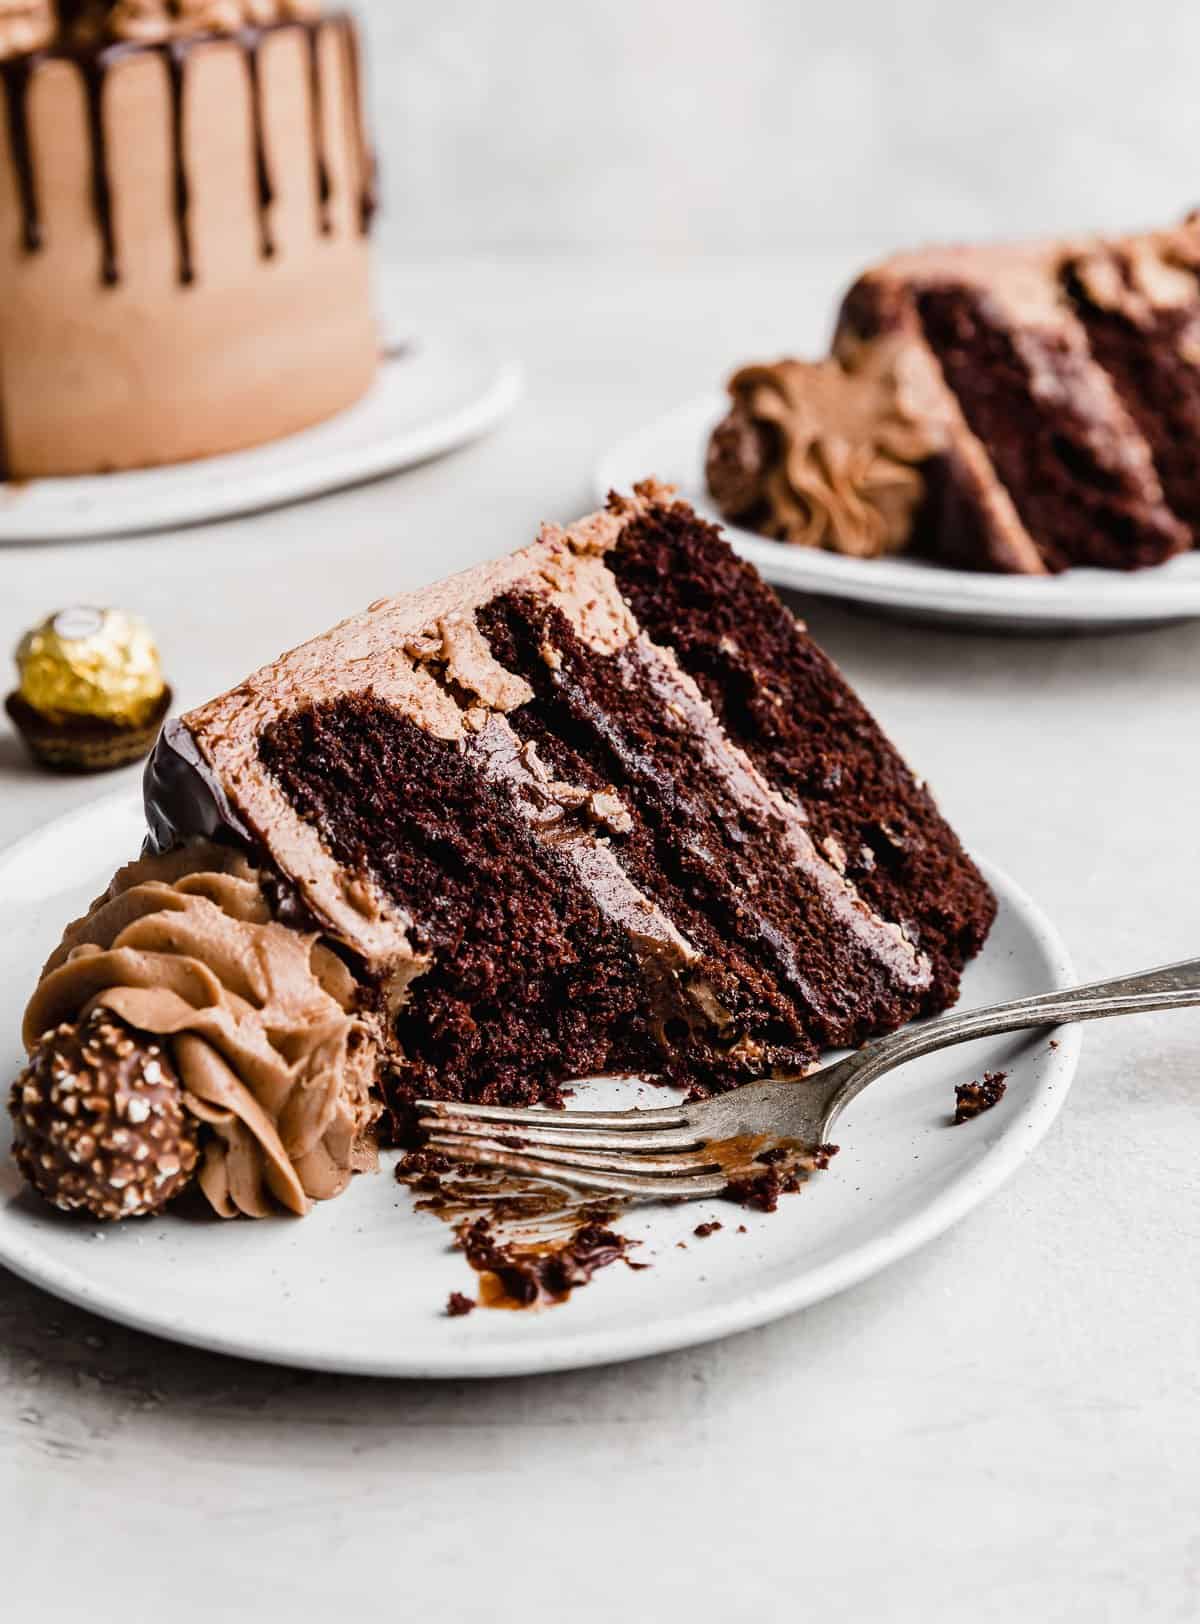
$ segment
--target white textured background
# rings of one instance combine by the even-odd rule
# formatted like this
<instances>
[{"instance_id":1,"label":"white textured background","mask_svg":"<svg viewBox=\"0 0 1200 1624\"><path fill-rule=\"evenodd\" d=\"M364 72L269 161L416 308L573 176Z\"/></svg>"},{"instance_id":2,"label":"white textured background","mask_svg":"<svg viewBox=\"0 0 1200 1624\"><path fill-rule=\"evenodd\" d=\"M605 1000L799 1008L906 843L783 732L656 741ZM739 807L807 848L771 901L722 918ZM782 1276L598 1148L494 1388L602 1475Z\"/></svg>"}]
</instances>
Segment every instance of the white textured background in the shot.
<instances>
[{"instance_id":1,"label":"white textured background","mask_svg":"<svg viewBox=\"0 0 1200 1624\"><path fill-rule=\"evenodd\" d=\"M641 255L835 250L860 256L927 239L1037 233L1087 226L1126 226L1174 218L1200 199L1197 68L1200 57L1200 8L1175 0L1050 0L984 4L977 0L864 0L818 5L795 0L622 0L582 5L544 0L353 0L371 33L376 120L385 167L389 242L423 254L455 250Z\"/></svg>"}]
</instances>

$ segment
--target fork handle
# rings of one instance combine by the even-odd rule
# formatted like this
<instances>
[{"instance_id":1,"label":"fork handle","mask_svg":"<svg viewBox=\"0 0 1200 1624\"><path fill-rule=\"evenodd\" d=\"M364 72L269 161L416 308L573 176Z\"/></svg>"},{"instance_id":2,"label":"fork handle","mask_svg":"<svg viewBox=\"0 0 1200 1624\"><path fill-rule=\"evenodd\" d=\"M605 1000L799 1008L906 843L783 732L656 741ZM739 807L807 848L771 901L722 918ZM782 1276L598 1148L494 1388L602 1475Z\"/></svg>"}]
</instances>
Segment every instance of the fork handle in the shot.
<instances>
[{"instance_id":1,"label":"fork handle","mask_svg":"<svg viewBox=\"0 0 1200 1624\"><path fill-rule=\"evenodd\" d=\"M826 1116L827 1125L868 1083L893 1067L953 1045L1014 1030L1051 1026L1127 1014L1200 1005L1200 958L1074 988L1036 995L980 1009L955 1010L915 1027L907 1028L871 1043L858 1053L860 1063L831 1103Z\"/></svg>"}]
</instances>

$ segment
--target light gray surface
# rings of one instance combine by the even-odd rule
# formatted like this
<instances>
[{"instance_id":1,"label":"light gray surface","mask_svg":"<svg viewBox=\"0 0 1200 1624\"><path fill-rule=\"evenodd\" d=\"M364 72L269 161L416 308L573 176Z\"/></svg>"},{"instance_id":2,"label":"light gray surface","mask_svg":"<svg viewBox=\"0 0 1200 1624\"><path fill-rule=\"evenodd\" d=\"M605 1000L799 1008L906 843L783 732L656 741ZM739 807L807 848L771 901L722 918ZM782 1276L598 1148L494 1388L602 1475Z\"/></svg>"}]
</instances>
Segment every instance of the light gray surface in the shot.
<instances>
[{"instance_id":1,"label":"light gray surface","mask_svg":"<svg viewBox=\"0 0 1200 1624\"><path fill-rule=\"evenodd\" d=\"M867 1286L775 1326L701 1350L590 1374L481 1384L396 1385L295 1375L187 1352L93 1321L8 1278L0 1279L0 1520L5 1617L147 1619L364 1617L445 1620L777 1619L805 1613L824 1620L1181 1620L1194 1616L1200 1560L1194 1513L1200 1482L1196 1169L1198 1016L1133 1017L1091 1030L1067 1113L1027 1169L959 1230ZM366 600L527 540L539 517L569 518L586 505L593 455L632 424L707 386L737 357L819 329L844 259L818 264L737 264L638 274L617 264L425 266L396 290L411 310L482 318L527 357L530 397L504 431L451 460L299 509L159 539L0 552L0 645L48 609L76 597L116 601L150 616L182 702L196 701ZM1195 702L1200 626L1082 639L998 638L922 630L810 600L803 612L940 797L967 842L1003 866L1048 909L1086 977L1196 954ZM112 785L58 781L27 771L11 738L0 732L0 837L8 838Z\"/></svg>"},{"instance_id":2,"label":"light gray surface","mask_svg":"<svg viewBox=\"0 0 1200 1624\"><path fill-rule=\"evenodd\" d=\"M454 247L734 253L799 249L830 241L854 242L862 256L926 240L1040 233L1171 220L1200 200L1194 162L1200 9L1172 0L1095 4L1090 1L866 0L837 5L775 0L613 0L603 5L568 5L556 0L356 0L371 34L374 91L394 241L438 252Z\"/></svg>"}]
</instances>

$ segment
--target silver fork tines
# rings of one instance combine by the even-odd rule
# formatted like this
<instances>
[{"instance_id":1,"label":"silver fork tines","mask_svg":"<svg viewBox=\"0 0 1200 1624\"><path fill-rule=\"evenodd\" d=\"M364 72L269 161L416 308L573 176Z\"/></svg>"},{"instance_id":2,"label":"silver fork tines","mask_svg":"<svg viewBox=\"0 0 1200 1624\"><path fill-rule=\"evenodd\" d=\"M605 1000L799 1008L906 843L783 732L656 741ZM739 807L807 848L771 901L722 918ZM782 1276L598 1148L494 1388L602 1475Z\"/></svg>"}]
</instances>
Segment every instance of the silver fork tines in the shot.
<instances>
[{"instance_id":1,"label":"silver fork tines","mask_svg":"<svg viewBox=\"0 0 1200 1624\"><path fill-rule=\"evenodd\" d=\"M732 1180L767 1174L763 1153L779 1146L801 1174L820 1162L818 1149L828 1143L835 1120L854 1097L876 1079L908 1061L958 1043L1010 1031L1200 1004L1200 959L1082 987L1049 993L979 1010L957 1010L882 1038L798 1081L771 1079L751 1083L718 1098L647 1110L557 1112L431 1100L417 1102L429 1147L454 1161L501 1168L511 1172L640 1200L705 1197L722 1193Z\"/></svg>"}]
</instances>

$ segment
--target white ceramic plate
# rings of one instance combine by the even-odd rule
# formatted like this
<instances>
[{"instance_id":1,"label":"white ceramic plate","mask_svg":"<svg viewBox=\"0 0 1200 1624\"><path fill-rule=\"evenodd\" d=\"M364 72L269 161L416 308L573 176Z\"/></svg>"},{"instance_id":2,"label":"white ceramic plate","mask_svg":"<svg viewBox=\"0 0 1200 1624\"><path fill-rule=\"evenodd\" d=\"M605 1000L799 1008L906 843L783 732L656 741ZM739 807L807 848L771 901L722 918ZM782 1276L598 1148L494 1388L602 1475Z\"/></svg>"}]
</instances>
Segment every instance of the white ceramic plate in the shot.
<instances>
[{"instance_id":1,"label":"white ceramic plate","mask_svg":"<svg viewBox=\"0 0 1200 1624\"><path fill-rule=\"evenodd\" d=\"M427 332L399 336L388 343L376 381L363 401L313 428L251 450L171 466L110 475L0 483L0 543L54 541L164 529L260 510L392 473L455 449L495 427L516 403L522 390L521 368L476 334Z\"/></svg>"},{"instance_id":2,"label":"white ceramic plate","mask_svg":"<svg viewBox=\"0 0 1200 1624\"><path fill-rule=\"evenodd\" d=\"M1183 555L1161 566L1128 573L1080 568L1049 579L955 571L909 558L858 560L823 551L777 543L725 523L726 532L735 548L777 586L850 600L908 618L961 622L999 630L1093 630L1171 622L1200 616L1200 551ZM627 437L602 458L594 475L598 494L627 489L649 475L673 484L697 510L719 520L705 489L704 458L710 432L728 407L724 396L712 395L693 400Z\"/></svg>"},{"instance_id":3,"label":"white ceramic plate","mask_svg":"<svg viewBox=\"0 0 1200 1624\"><path fill-rule=\"evenodd\" d=\"M614 1264L564 1305L528 1314L483 1310L455 1320L443 1312L449 1291L475 1292L477 1278L450 1245L449 1230L435 1217L414 1211L411 1196L388 1173L357 1179L344 1196L307 1218L226 1223L171 1216L108 1228L61 1217L24 1192L10 1156L7 1114L0 1129L0 1263L52 1293L128 1325L217 1351L318 1369L396 1376L493 1376L580 1367L692 1345L769 1321L853 1285L946 1230L1013 1173L1046 1131L1063 1103L1078 1059L1079 1028L1064 1028L1053 1050L1045 1033L982 1041L918 1063L867 1090L839 1123L840 1152L828 1170L766 1217L720 1201L634 1211L618 1227L642 1242L636 1257L654 1267L639 1273ZM0 856L0 888L5 926L0 943L0 1077L14 1076L22 1058L18 1036L21 1007L64 923L79 913L141 841L141 805L124 795L108 798L49 826ZM1071 983L1072 975L1060 939L1031 902L1003 875L987 870L1000 899L1000 916L985 952L968 972L963 1000L976 1005ZM997 1107L967 1125L948 1127L956 1083L979 1077L985 1068L1009 1073L1009 1091ZM610 1082L579 1090L577 1104L635 1092L635 1085ZM692 1237L696 1224L716 1217L725 1227L707 1240Z\"/></svg>"}]
</instances>

